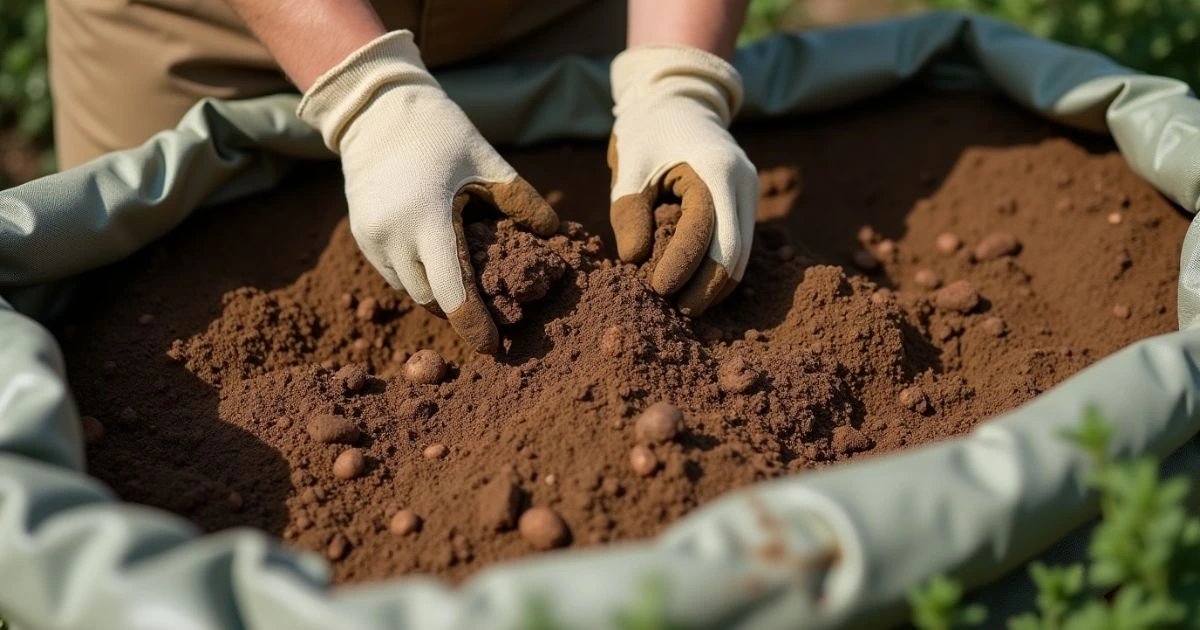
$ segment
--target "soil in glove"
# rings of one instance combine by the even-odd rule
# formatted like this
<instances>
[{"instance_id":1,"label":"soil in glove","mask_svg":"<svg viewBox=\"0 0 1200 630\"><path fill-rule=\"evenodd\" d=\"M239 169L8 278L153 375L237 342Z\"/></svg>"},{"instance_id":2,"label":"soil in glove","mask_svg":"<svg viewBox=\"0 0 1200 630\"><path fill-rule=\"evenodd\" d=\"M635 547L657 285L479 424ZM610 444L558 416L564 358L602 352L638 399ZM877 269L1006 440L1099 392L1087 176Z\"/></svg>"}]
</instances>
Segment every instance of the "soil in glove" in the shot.
<instances>
[{"instance_id":1,"label":"soil in glove","mask_svg":"<svg viewBox=\"0 0 1200 630\"><path fill-rule=\"evenodd\" d=\"M741 288L698 320L686 319L646 286L656 258L639 267L615 262L607 221L607 172L602 144L552 146L508 154L516 168L552 201L565 221L559 235L541 240L485 213L468 210L465 228L479 285L504 337L496 357L470 353L447 324L389 288L360 254L345 223L340 181L323 171L301 172L277 192L202 212L162 242L86 284L96 294L60 331L80 412L94 419L88 445L89 469L127 500L176 511L209 531L250 524L331 559L338 582L358 582L423 571L459 579L493 562L529 554L653 536L702 503L732 489L962 434L990 416L1014 408L1131 341L1173 329L1177 256L1188 220L1130 171L1110 144L1072 135L984 97L904 94L839 114L743 127L736 133L761 172L763 195L751 262ZM658 247L671 235L678 210L667 202L656 212Z\"/></svg>"}]
</instances>

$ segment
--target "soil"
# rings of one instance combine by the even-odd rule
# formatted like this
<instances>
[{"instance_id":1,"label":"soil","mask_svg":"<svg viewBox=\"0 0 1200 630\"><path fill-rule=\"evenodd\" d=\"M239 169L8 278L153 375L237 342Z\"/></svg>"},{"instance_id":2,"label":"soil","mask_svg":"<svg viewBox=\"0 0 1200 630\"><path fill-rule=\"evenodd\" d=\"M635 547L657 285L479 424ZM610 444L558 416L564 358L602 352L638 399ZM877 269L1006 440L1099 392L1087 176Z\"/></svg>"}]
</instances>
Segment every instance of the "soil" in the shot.
<instances>
[{"instance_id":1,"label":"soil","mask_svg":"<svg viewBox=\"0 0 1200 630\"><path fill-rule=\"evenodd\" d=\"M751 262L742 286L724 303L695 321L681 315L645 285L649 267L615 263L607 220L607 172L602 144L566 144L508 153L515 167L557 205L565 226L545 242L475 210L466 217L480 284L502 326L503 350L496 358L471 354L444 322L390 289L359 253L346 224L339 180L327 165L300 173L279 191L203 212L167 238L87 283L96 296L60 333L81 412L92 417L88 469L128 500L176 511L210 531L242 525L256 526L330 559L341 584L423 571L458 580L491 563L553 548L577 548L655 535L697 506L733 488L960 435L992 415L1017 407L1083 367L1137 339L1173 330L1177 255L1188 220L1130 171L1108 141L1072 135L988 96L904 93L835 114L742 126L735 133L761 171L763 195ZM656 214L660 239L669 238L677 209L665 203Z\"/></svg>"}]
</instances>

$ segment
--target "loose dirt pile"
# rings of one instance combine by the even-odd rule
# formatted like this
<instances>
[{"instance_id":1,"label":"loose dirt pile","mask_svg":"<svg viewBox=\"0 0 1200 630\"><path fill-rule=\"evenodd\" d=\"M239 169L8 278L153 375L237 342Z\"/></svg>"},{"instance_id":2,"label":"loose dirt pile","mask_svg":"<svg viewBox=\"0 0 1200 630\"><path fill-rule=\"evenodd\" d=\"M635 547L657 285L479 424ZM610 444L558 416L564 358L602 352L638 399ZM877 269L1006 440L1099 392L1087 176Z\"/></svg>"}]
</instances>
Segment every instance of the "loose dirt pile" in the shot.
<instances>
[{"instance_id":1,"label":"loose dirt pile","mask_svg":"<svg viewBox=\"0 0 1200 630\"><path fill-rule=\"evenodd\" d=\"M489 563L541 550L652 536L706 500L753 482L961 434L991 415L1018 406L1082 367L1136 339L1173 329L1176 262L1187 220L1131 173L1110 146L1072 137L983 97L906 95L838 115L741 129L738 136L760 168L764 194L747 281L723 305L695 321L681 316L644 283L647 270L610 259L603 146L551 147L511 155L517 169L549 196L566 221L560 233L545 242L493 218L470 217L466 229L481 286L502 327L503 351L495 358L470 354L446 325L388 287L359 254L344 220L338 180L308 173L284 191L208 212L96 283L97 298L62 334L74 387L89 427L90 470L127 499L177 511L209 530L252 524L333 559L337 580L348 583L419 571L460 578ZM669 238L678 210L665 203L656 213L660 240Z\"/></svg>"}]
</instances>

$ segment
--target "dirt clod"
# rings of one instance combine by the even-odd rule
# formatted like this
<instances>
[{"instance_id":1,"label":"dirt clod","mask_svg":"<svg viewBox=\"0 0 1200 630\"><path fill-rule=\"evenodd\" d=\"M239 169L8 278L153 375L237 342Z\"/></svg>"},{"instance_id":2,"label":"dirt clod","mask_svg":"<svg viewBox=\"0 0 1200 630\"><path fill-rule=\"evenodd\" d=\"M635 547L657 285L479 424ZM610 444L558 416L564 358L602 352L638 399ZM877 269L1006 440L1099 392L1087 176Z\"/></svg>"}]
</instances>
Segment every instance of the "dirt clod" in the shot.
<instances>
[{"instance_id":1,"label":"dirt clod","mask_svg":"<svg viewBox=\"0 0 1200 630\"><path fill-rule=\"evenodd\" d=\"M423 452L424 458L428 460L438 460L443 458L449 453L448 449L444 444L434 443L426 447Z\"/></svg>"},{"instance_id":2,"label":"dirt clod","mask_svg":"<svg viewBox=\"0 0 1200 630\"><path fill-rule=\"evenodd\" d=\"M898 399L900 404L907 409L923 414L930 410L930 406L929 399L924 390L916 386L912 386L901 390Z\"/></svg>"},{"instance_id":3,"label":"dirt clod","mask_svg":"<svg viewBox=\"0 0 1200 630\"><path fill-rule=\"evenodd\" d=\"M424 349L415 353L406 361L404 370L405 376L411 383L427 385L437 384L445 377L448 367L442 356L432 349Z\"/></svg>"},{"instance_id":4,"label":"dirt clod","mask_svg":"<svg viewBox=\"0 0 1200 630\"><path fill-rule=\"evenodd\" d=\"M519 523L519 533L537 549L547 550L562 546L568 542L569 534L566 524L558 513L548 507L532 507L521 515Z\"/></svg>"},{"instance_id":5,"label":"dirt clod","mask_svg":"<svg viewBox=\"0 0 1200 630\"><path fill-rule=\"evenodd\" d=\"M985 318L980 324L980 328L987 334L994 337L1001 337L1006 333L1007 329L1006 325L1003 319L994 316Z\"/></svg>"},{"instance_id":6,"label":"dirt clod","mask_svg":"<svg viewBox=\"0 0 1200 630\"><path fill-rule=\"evenodd\" d=\"M342 559L350 552L351 545L345 536L339 533L334 535L329 542L325 551L325 557L331 561L337 561Z\"/></svg>"},{"instance_id":7,"label":"dirt clod","mask_svg":"<svg viewBox=\"0 0 1200 630\"><path fill-rule=\"evenodd\" d=\"M545 242L520 229L510 220L503 220L491 225L481 222L468 224L465 229L466 238L478 275L478 279L483 295L500 325L513 325L524 318L523 305L542 299L565 272L566 264L560 255L551 249Z\"/></svg>"},{"instance_id":8,"label":"dirt clod","mask_svg":"<svg viewBox=\"0 0 1200 630\"><path fill-rule=\"evenodd\" d=\"M926 268L923 268L916 271L913 276L914 283L920 288L928 290L933 290L939 287L941 282L940 279L934 271Z\"/></svg>"},{"instance_id":9,"label":"dirt clod","mask_svg":"<svg viewBox=\"0 0 1200 630\"><path fill-rule=\"evenodd\" d=\"M955 254L962 247L962 240L957 234L946 232L937 235L935 242L935 246L938 252L943 255L948 256Z\"/></svg>"},{"instance_id":10,"label":"dirt clod","mask_svg":"<svg viewBox=\"0 0 1200 630\"><path fill-rule=\"evenodd\" d=\"M1117 304L1112 307L1112 312L1114 316L1120 319L1128 319L1131 315L1131 310L1126 304Z\"/></svg>"},{"instance_id":11,"label":"dirt clod","mask_svg":"<svg viewBox=\"0 0 1200 630\"><path fill-rule=\"evenodd\" d=\"M478 503L478 515L480 523L486 528L493 531L504 531L512 529L515 525L520 504L520 490L507 476L501 475L488 483L480 491Z\"/></svg>"},{"instance_id":12,"label":"dirt clod","mask_svg":"<svg viewBox=\"0 0 1200 630\"><path fill-rule=\"evenodd\" d=\"M365 322L369 322L374 320L378 313L378 302L375 298L369 297L359 301L355 314L358 320Z\"/></svg>"},{"instance_id":13,"label":"dirt clod","mask_svg":"<svg viewBox=\"0 0 1200 630\"><path fill-rule=\"evenodd\" d=\"M316 442L326 444L338 443L343 444L354 444L358 439L361 431L356 424L343 417L330 414L322 414L311 419L307 427L307 433Z\"/></svg>"},{"instance_id":14,"label":"dirt clod","mask_svg":"<svg viewBox=\"0 0 1200 630\"><path fill-rule=\"evenodd\" d=\"M367 372L362 365L356 364L348 364L340 369L335 373L333 378L338 387L345 393L350 394L358 393L363 388L367 381L368 377Z\"/></svg>"},{"instance_id":15,"label":"dirt clod","mask_svg":"<svg viewBox=\"0 0 1200 630\"><path fill-rule=\"evenodd\" d=\"M643 477L652 475L658 469L658 461L653 451L642 445L637 445L630 451L629 458L631 469L638 475Z\"/></svg>"},{"instance_id":16,"label":"dirt clod","mask_svg":"<svg viewBox=\"0 0 1200 630\"><path fill-rule=\"evenodd\" d=\"M418 532L421 528L422 522L420 518L416 513L409 509L401 509L394 514L389 522L389 531L393 534L400 536L404 536Z\"/></svg>"},{"instance_id":17,"label":"dirt clod","mask_svg":"<svg viewBox=\"0 0 1200 630\"><path fill-rule=\"evenodd\" d=\"M739 355L722 364L718 371L718 383L721 390L728 393L737 394L745 394L754 388L760 378L760 374L750 366L748 362Z\"/></svg>"},{"instance_id":18,"label":"dirt clod","mask_svg":"<svg viewBox=\"0 0 1200 630\"><path fill-rule=\"evenodd\" d=\"M968 280L957 280L938 290L934 295L934 304L939 310L948 311L956 311L960 313L967 313L973 310L979 304L980 298L978 293Z\"/></svg>"},{"instance_id":19,"label":"dirt clod","mask_svg":"<svg viewBox=\"0 0 1200 630\"><path fill-rule=\"evenodd\" d=\"M638 418L635 424L635 432L638 440L643 443L650 444L664 443L673 440L680 430L683 423L683 413L677 406L667 402L657 402L646 409Z\"/></svg>"},{"instance_id":20,"label":"dirt clod","mask_svg":"<svg viewBox=\"0 0 1200 630\"><path fill-rule=\"evenodd\" d=\"M1021 245L1016 236L1008 232L993 232L984 237L976 246L973 252L976 261L989 261L1005 256L1015 255L1020 251Z\"/></svg>"},{"instance_id":21,"label":"dirt clod","mask_svg":"<svg viewBox=\"0 0 1200 630\"><path fill-rule=\"evenodd\" d=\"M365 469L365 459L362 451L356 448L351 448L342 452L335 460L332 466L332 472L334 477L340 480L348 480L356 478L362 475Z\"/></svg>"}]
</instances>

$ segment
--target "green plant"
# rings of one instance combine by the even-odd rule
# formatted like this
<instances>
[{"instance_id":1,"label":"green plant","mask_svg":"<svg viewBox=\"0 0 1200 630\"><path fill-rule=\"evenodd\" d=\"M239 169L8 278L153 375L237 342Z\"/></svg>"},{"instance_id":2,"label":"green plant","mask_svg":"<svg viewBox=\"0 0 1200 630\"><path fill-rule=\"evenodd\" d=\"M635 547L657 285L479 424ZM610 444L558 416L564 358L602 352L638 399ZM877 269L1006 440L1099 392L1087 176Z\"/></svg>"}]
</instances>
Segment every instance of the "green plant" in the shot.
<instances>
[{"instance_id":1,"label":"green plant","mask_svg":"<svg viewBox=\"0 0 1200 630\"><path fill-rule=\"evenodd\" d=\"M1200 85L1200 65L1195 62L1200 56L1200 0L927 0L931 8L967 10L986 13L1018 24L1039 35L1099 51L1130 67L1151 73L1179 78L1194 86Z\"/></svg>"},{"instance_id":2,"label":"green plant","mask_svg":"<svg viewBox=\"0 0 1200 630\"><path fill-rule=\"evenodd\" d=\"M0 6L0 127L14 124L23 137L32 141L45 141L50 133L51 115L46 44L47 15L42 0L5 0Z\"/></svg>"},{"instance_id":3,"label":"green plant","mask_svg":"<svg viewBox=\"0 0 1200 630\"><path fill-rule=\"evenodd\" d=\"M1112 428L1093 410L1088 412L1080 428L1066 436L1089 453L1095 466L1085 481L1100 493L1101 519L1093 533L1088 550L1088 563L1057 568L1033 562L1028 570L1037 590L1036 610L1008 619L1009 630L1149 630L1200 627L1200 517L1188 513L1186 503L1191 481L1183 477L1159 479L1159 462L1151 456L1116 463L1107 455ZM978 625L983 619L961 608L962 587L947 578L938 578L910 595L914 625L925 630L947 630Z\"/></svg>"},{"instance_id":4,"label":"green plant","mask_svg":"<svg viewBox=\"0 0 1200 630\"><path fill-rule=\"evenodd\" d=\"M682 630L683 626L670 621L666 609L667 583L660 578L651 576L643 579L636 598L628 609L618 611L613 619L613 627L619 630ZM522 630L562 630L567 628L555 618L547 598L535 596L526 600L522 619L518 627Z\"/></svg>"},{"instance_id":5,"label":"green plant","mask_svg":"<svg viewBox=\"0 0 1200 630\"><path fill-rule=\"evenodd\" d=\"M770 35L782 29L788 15L796 4L796 0L751 0L747 10L745 20L739 35L738 44L749 43Z\"/></svg>"}]
</instances>

